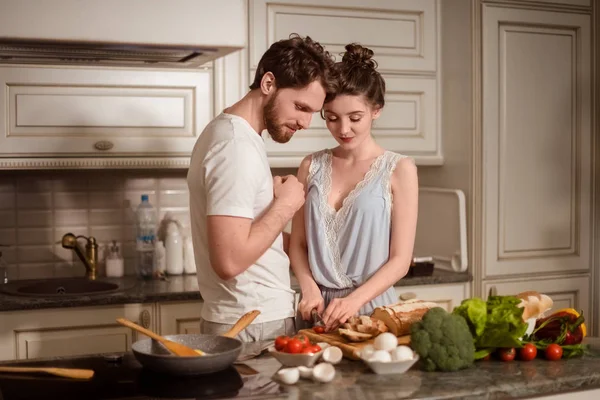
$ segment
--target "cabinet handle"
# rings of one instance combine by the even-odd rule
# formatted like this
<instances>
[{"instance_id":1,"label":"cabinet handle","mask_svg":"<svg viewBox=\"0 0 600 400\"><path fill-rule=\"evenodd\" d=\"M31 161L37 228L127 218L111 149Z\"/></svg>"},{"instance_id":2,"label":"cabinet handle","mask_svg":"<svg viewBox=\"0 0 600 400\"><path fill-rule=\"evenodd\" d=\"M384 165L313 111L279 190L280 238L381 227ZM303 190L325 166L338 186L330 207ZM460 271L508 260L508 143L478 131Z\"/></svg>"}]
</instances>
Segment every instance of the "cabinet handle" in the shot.
<instances>
[{"instance_id":1,"label":"cabinet handle","mask_svg":"<svg viewBox=\"0 0 600 400\"><path fill-rule=\"evenodd\" d=\"M115 146L114 145L111 141L106 141L102 140L104 141L99 141L94 144L94 147L98 150L102 151L106 151L111 149Z\"/></svg>"},{"instance_id":2,"label":"cabinet handle","mask_svg":"<svg viewBox=\"0 0 600 400\"><path fill-rule=\"evenodd\" d=\"M150 314L148 310L143 310L140 314L139 320L139 324L143 327L147 329L149 329L150 328L151 318Z\"/></svg>"},{"instance_id":3,"label":"cabinet handle","mask_svg":"<svg viewBox=\"0 0 600 400\"><path fill-rule=\"evenodd\" d=\"M498 294L497 295L497 290L496 286L492 286L489 288L488 297L493 296L497 296Z\"/></svg>"},{"instance_id":4,"label":"cabinet handle","mask_svg":"<svg viewBox=\"0 0 600 400\"><path fill-rule=\"evenodd\" d=\"M412 292L407 292L399 295L399 299L403 301L414 299L417 297L416 293Z\"/></svg>"}]
</instances>

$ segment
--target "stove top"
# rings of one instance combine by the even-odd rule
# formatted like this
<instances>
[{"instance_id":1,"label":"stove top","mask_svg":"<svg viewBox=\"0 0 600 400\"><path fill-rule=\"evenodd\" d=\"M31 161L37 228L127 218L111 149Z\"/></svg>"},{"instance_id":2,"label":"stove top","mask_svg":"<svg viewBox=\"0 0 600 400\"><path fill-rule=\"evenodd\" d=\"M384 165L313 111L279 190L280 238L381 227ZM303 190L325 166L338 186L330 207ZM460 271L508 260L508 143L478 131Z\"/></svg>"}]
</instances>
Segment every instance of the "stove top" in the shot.
<instances>
[{"instance_id":1,"label":"stove top","mask_svg":"<svg viewBox=\"0 0 600 400\"><path fill-rule=\"evenodd\" d=\"M131 353L109 356L98 356L39 361L19 362L17 366L77 368L90 369L96 371L92 380L82 381L43 375L28 375L0 373L0 400L61 399L65 400L74 399L90 400L99 399L141 399L145 398L162 399L200 398L204 399L227 398L245 398L272 394L277 397L285 392L278 384L262 374L254 372L247 376L248 368L243 366L233 366L223 371L212 374L193 377L175 377L156 373L142 368Z\"/></svg>"}]
</instances>

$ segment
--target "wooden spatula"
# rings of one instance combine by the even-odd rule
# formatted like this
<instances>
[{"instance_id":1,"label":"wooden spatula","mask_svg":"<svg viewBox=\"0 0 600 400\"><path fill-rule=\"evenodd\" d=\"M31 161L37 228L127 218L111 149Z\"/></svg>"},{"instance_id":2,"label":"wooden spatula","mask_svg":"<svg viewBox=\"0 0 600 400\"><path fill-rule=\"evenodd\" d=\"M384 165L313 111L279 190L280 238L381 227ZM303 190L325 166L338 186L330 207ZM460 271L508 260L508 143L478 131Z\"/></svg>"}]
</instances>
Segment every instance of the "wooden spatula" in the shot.
<instances>
[{"instance_id":1,"label":"wooden spatula","mask_svg":"<svg viewBox=\"0 0 600 400\"><path fill-rule=\"evenodd\" d=\"M171 341L155 333L132 322L126 319L122 318L118 318L117 322L122 325L128 327L137 331L161 343L170 351L175 354L179 356L188 357L198 357L200 354L193 349L182 344Z\"/></svg>"},{"instance_id":2,"label":"wooden spatula","mask_svg":"<svg viewBox=\"0 0 600 400\"><path fill-rule=\"evenodd\" d=\"M61 368L45 367L14 367L2 366L0 368L0 372L17 373L44 373L62 377L77 379L87 380L91 379L94 375L94 370L82 369Z\"/></svg>"},{"instance_id":3,"label":"wooden spatula","mask_svg":"<svg viewBox=\"0 0 600 400\"><path fill-rule=\"evenodd\" d=\"M221 336L233 338L236 336L249 325L253 322L253 321L261 312L257 310L253 310L243 315L234 325L230 330L222 334Z\"/></svg>"}]
</instances>

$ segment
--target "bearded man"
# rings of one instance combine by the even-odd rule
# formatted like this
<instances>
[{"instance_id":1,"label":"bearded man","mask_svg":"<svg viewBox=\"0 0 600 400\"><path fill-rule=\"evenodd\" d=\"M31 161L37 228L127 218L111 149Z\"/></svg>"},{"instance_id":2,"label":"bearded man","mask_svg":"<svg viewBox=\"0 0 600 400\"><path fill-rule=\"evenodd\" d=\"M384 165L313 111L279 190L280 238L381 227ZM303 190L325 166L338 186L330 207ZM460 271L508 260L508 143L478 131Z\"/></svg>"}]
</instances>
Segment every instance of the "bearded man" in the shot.
<instances>
[{"instance_id":1,"label":"bearded man","mask_svg":"<svg viewBox=\"0 0 600 400\"><path fill-rule=\"evenodd\" d=\"M204 334L219 334L225 332L245 313L255 309L261 313L249 327L237 336L244 342L255 343L254 352L263 349L279 335L289 335L295 332L294 292L290 287L290 261L284 249L282 230L304 203L305 194L303 185L293 175L273 178L269 165L262 133L266 129L274 142L287 143L297 130L308 128L313 114L321 110L327 93L332 91L329 74L334 60L320 44L307 37L292 36L270 46L259 62L254 81L245 97L226 109L206 126L194 147L187 179L189 189L192 236L199 288L203 301L200 329ZM252 346L245 346L245 352L251 351Z\"/></svg>"}]
</instances>

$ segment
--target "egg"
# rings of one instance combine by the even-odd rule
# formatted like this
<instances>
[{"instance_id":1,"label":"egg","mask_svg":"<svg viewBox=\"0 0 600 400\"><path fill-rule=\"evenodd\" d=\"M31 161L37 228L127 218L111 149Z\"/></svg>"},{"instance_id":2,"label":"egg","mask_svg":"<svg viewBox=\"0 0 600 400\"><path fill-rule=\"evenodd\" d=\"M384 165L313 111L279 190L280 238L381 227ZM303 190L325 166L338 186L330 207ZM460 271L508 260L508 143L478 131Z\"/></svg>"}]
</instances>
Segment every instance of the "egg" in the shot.
<instances>
[{"instance_id":1,"label":"egg","mask_svg":"<svg viewBox=\"0 0 600 400\"><path fill-rule=\"evenodd\" d=\"M277 370L277 374L280 380L285 384L290 384L288 385L294 384L298 381L300 376L300 372L298 368L285 368L278 371Z\"/></svg>"},{"instance_id":2,"label":"egg","mask_svg":"<svg viewBox=\"0 0 600 400\"><path fill-rule=\"evenodd\" d=\"M342 350L339 347L333 346L327 348L323 351L322 358L324 361L333 364L338 364L341 360L343 356Z\"/></svg>"},{"instance_id":3,"label":"egg","mask_svg":"<svg viewBox=\"0 0 600 400\"><path fill-rule=\"evenodd\" d=\"M368 360L376 350L374 346L370 344L365 346L360 350L360 358L362 358L364 360Z\"/></svg>"},{"instance_id":4,"label":"egg","mask_svg":"<svg viewBox=\"0 0 600 400\"><path fill-rule=\"evenodd\" d=\"M389 362L392 360L389 352L385 350L376 350L371 356L368 360L370 362Z\"/></svg>"},{"instance_id":5,"label":"egg","mask_svg":"<svg viewBox=\"0 0 600 400\"><path fill-rule=\"evenodd\" d=\"M323 362L316 365L313 369L313 380L324 383L330 382L334 379L335 375L335 369L333 365L327 362Z\"/></svg>"},{"instance_id":6,"label":"egg","mask_svg":"<svg viewBox=\"0 0 600 400\"><path fill-rule=\"evenodd\" d=\"M411 360L414 358L414 354L411 348L407 346L402 345L394 349L390 352L392 361L404 361Z\"/></svg>"},{"instance_id":7,"label":"egg","mask_svg":"<svg viewBox=\"0 0 600 400\"><path fill-rule=\"evenodd\" d=\"M397 337L393 334L389 332L384 332L379 335L375 338L374 345L376 350L390 351L397 347L398 343Z\"/></svg>"},{"instance_id":8,"label":"egg","mask_svg":"<svg viewBox=\"0 0 600 400\"><path fill-rule=\"evenodd\" d=\"M313 369L305 366L298 366L299 373L301 378L306 379L308 379L312 377L313 373Z\"/></svg>"}]
</instances>

